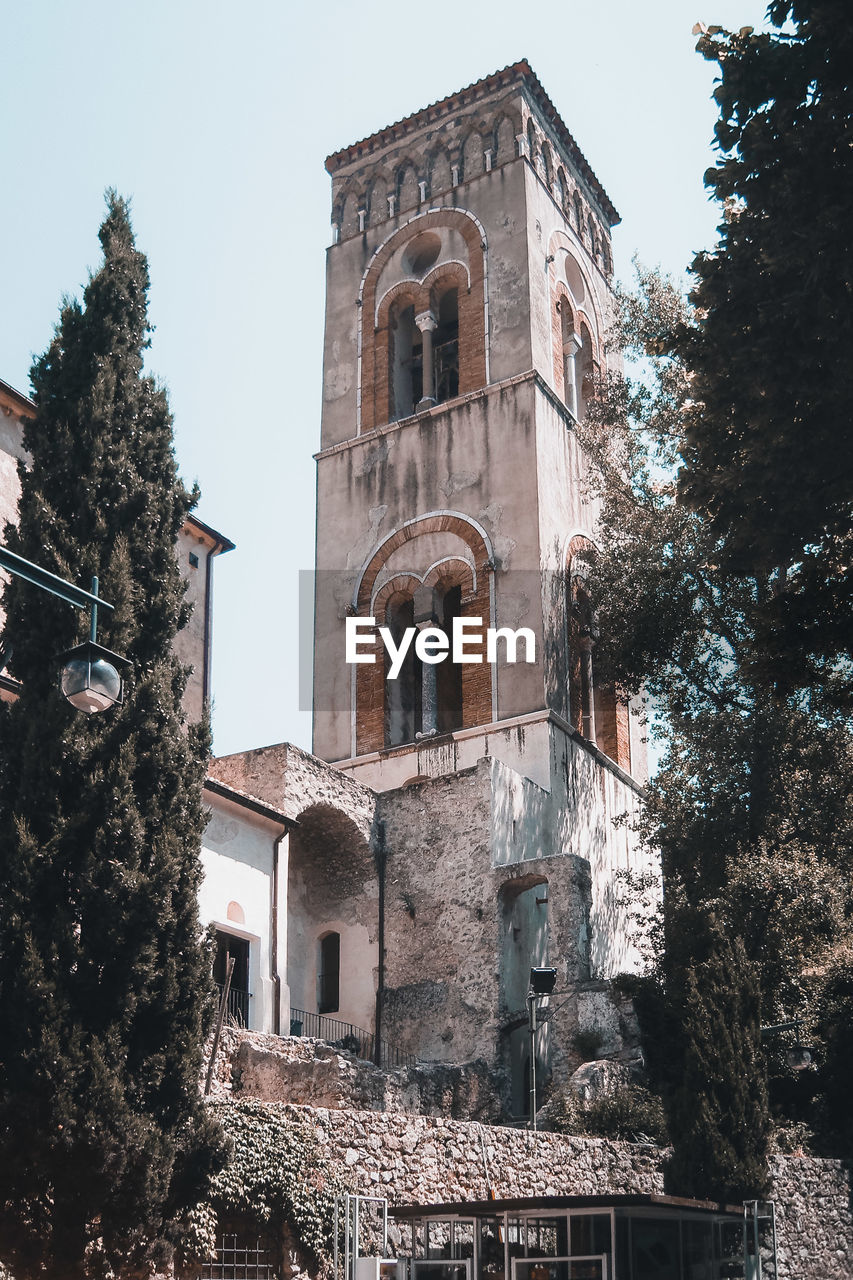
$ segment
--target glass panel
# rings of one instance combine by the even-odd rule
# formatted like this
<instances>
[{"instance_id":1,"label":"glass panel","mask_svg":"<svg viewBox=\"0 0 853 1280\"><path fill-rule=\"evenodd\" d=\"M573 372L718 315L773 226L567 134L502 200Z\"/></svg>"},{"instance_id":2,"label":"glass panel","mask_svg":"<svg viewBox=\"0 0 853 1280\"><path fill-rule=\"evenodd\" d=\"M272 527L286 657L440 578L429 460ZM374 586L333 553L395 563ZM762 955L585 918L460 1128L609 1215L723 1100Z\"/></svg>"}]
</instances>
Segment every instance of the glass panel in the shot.
<instances>
[{"instance_id":1,"label":"glass panel","mask_svg":"<svg viewBox=\"0 0 853 1280\"><path fill-rule=\"evenodd\" d=\"M719 1276L725 1278L739 1278L744 1276L743 1245L743 1231L742 1222L732 1220L717 1222L717 1229L719 1268Z\"/></svg>"},{"instance_id":2,"label":"glass panel","mask_svg":"<svg viewBox=\"0 0 853 1280\"><path fill-rule=\"evenodd\" d=\"M468 1280L468 1271L464 1262L437 1261L417 1261L412 1264L413 1280Z\"/></svg>"},{"instance_id":3,"label":"glass panel","mask_svg":"<svg viewBox=\"0 0 853 1280\"><path fill-rule=\"evenodd\" d=\"M480 1280L485 1276L495 1277L495 1280L504 1280L505 1274L505 1260L502 1223L497 1217L489 1219L481 1219L479 1223L479 1276Z\"/></svg>"},{"instance_id":4,"label":"glass panel","mask_svg":"<svg viewBox=\"0 0 853 1280\"><path fill-rule=\"evenodd\" d=\"M525 1254L525 1244L526 1236L525 1225L522 1219L510 1217L507 1221L507 1251L510 1260L514 1258L523 1258Z\"/></svg>"},{"instance_id":5,"label":"glass panel","mask_svg":"<svg viewBox=\"0 0 853 1280\"><path fill-rule=\"evenodd\" d=\"M607 1280L607 1259L601 1256L578 1259L532 1259L518 1260L515 1264L515 1280Z\"/></svg>"},{"instance_id":6,"label":"glass panel","mask_svg":"<svg viewBox=\"0 0 853 1280\"><path fill-rule=\"evenodd\" d=\"M680 1280L679 1245L679 1224L677 1220L650 1219L635 1217L632 1221L632 1246L633 1280Z\"/></svg>"},{"instance_id":7,"label":"glass panel","mask_svg":"<svg viewBox=\"0 0 853 1280\"><path fill-rule=\"evenodd\" d=\"M449 1220L432 1220L427 1223L427 1235L426 1258L431 1259L447 1259L451 1257L451 1224Z\"/></svg>"},{"instance_id":8,"label":"glass panel","mask_svg":"<svg viewBox=\"0 0 853 1280\"><path fill-rule=\"evenodd\" d=\"M543 1258L548 1257L564 1257L568 1254L567 1233L567 1224L565 1216L556 1218L532 1218L527 1220L527 1253L529 1257Z\"/></svg>"},{"instance_id":9,"label":"glass panel","mask_svg":"<svg viewBox=\"0 0 853 1280\"><path fill-rule=\"evenodd\" d=\"M686 1219L682 1223L682 1254L683 1280L705 1280L713 1275L712 1267L713 1261L712 1222Z\"/></svg>"},{"instance_id":10,"label":"glass panel","mask_svg":"<svg viewBox=\"0 0 853 1280\"><path fill-rule=\"evenodd\" d=\"M474 1221L456 1221L453 1225L454 1232L453 1257L459 1259L472 1259L474 1252Z\"/></svg>"},{"instance_id":11,"label":"glass panel","mask_svg":"<svg viewBox=\"0 0 853 1280\"><path fill-rule=\"evenodd\" d=\"M415 1259L423 1259L425 1256L425 1223L421 1220L415 1220L412 1225L412 1257Z\"/></svg>"},{"instance_id":12,"label":"glass panel","mask_svg":"<svg viewBox=\"0 0 853 1280\"><path fill-rule=\"evenodd\" d=\"M571 1216L571 1254L580 1256L597 1255L611 1252L610 1214L583 1214Z\"/></svg>"}]
</instances>

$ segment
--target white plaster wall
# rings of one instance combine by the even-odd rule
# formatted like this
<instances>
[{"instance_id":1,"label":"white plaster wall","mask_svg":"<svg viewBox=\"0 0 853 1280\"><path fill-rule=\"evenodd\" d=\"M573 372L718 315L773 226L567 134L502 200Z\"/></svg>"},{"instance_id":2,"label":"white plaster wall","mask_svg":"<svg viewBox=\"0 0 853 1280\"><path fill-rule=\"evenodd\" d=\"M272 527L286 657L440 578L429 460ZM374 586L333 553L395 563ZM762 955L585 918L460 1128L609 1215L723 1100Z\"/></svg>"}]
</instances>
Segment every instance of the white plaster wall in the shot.
<instances>
[{"instance_id":1,"label":"white plaster wall","mask_svg":"<svg viewBox=\"0 0 853 1280\"><path fill-rule=\"evenodd\" d=\"M271 973L271 920L274 842L282 829L273 823L230 801L205 793L211 816L203 837L201 857L204 877L199 893L199 910L203 925L211 925L250 940L250 974L249 1029L266 1032L273 1031L275 988ZM244 923L240 924L228 919L228 907L231 902L238 903L244 914Z\"/></svg>"},{"instance_id":2,"label":"white plaster wall","mask_svg":"<svg viewBox=\"0 0 853 1280\"><path fill-rule=\"evenodd\" d=\"M18 461L26 459L22 441L23 422L10 407L0 401L0 541L5 541L3 530L7 522L16 522L20 488L17 467ZM0 587L8 576L0 573ZM0 608L0 629L5 615Z\"/></svg>"},{"instance_id":3,"label":"white plaster wall","mask_svg":"<svg viewBox=\"0 0 853 1280\"><path fill-rule=\"evenodd\" d=\"M178 535L176 552L180 573L187 585L186 600L193 607L187 626L175 637L173 648L180 661L189 666L191 670L183 700L184 711L191 722L198 722L202 717L204 705L205 621L209 604L207 597L207 563L210 552L210 546L193 531L192 526L186 525ZM190 565L190 553L198 556L198 566Z\"/></svg>"}]
</instances>

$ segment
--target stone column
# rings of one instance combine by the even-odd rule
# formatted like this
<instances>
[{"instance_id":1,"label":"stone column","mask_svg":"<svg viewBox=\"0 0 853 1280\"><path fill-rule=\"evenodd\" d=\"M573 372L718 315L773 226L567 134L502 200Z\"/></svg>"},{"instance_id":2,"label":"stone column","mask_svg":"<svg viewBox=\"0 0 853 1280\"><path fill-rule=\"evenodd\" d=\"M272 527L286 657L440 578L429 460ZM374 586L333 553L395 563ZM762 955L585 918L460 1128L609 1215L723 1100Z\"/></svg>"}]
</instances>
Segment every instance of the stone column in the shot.
<instances>
[{"instance_id":1,"label":"stone column","mask_svg":"<svg viewBox=\"0 0 853 1280\"><path fill-rule=\"evenodd\" d=\"M421 399L416 406L416 412L430 407L436 403L435 396L433 350L433 333L437 327L437 322L430 310L418 314L415 318L415 323L422 335L423 386Z\"/></svg>"},{"instance_id":2,"label":"stone column","mask_svg":"<svg viewBox=\"0 0 853 1280\"><path fill-rule=\"evenodd\" d=\"M421 662L421 730L415 739L434 737L437 732L437 678L436 667L433 663ZM420 632L437 626L435 593L431 587L422 586L415 592L413 602L414 623Z\"/></svg>"},{"instance_id":3,"label":"stone column","mask_svg":"<svg viewBox=\"0 0 853 1280\"><path fill-rule=\"evenodd\" d=\"M577 421L579 410L577 393L576 366L576 358L582 347L582 343L578 334L572 333L563 347L564 364L565 402L573 416Z\"/></svg>"},{"instance_id":4,"label":"stone column","mask_svg":"<svg viewBox=\"0 0 853 1280\"><path fill-rule=\"evenodd\" d=\"M592 658L593 640L588 634L580 637L581 663L581 670L583 735L591 744L596 744L596 733L594 699L593 668Z\"/></svg>"}]
</instances>

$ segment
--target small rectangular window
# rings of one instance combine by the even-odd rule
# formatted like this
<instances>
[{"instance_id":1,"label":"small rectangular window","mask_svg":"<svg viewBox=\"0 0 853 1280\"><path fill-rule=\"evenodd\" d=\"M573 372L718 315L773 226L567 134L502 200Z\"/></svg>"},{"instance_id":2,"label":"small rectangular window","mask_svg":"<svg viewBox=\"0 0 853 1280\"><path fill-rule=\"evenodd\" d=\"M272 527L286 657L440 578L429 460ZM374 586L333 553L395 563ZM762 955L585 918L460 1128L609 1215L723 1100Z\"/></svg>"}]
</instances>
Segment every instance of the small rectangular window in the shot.
<instances>
[{"instance_id":1,"label":"small rectangular window","mask_svg":"<svg viewBox=\"0 0 853 1280\"><path fill-rule=\"evenodd\" d=\"M192 568L198 568L199 564L199 559L198 555L194 552L189 552L189 563Z\"/></svg>"}]
</instances>

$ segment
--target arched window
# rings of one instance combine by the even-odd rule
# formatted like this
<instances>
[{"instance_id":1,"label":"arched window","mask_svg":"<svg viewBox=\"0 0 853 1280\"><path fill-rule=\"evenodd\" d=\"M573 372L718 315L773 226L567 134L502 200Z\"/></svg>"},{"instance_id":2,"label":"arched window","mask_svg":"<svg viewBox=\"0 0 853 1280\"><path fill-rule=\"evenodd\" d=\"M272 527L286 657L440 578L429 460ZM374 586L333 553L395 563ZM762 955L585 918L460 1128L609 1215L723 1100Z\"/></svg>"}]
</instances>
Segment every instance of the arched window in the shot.
<instances>
[{"instance_id":1,"label":"arched window","mask_svg":"<svg viewBox=\"0 0 853 1280\"><path fill-rule=\"evenodd\" d=\"M575 559L571 565L569 583L569 639L570 661L570 716L573 727L591 743L596 743L596 726L593 672L593 652L595 640L594 620L590 602L585 586L583 562Z\"/></svg>"},{"instance_id":2,"label":"arched window","mask_svg":"<svg viewBox=\"0 0 853 1280\"><path fill-rule=\"evenodd\" d=\"M537 161L537 139L536 130L532 118L529 118L527 127L528 157L535 168Z\"/></svg>"},{"instance_id":3,"label":"arched window","mask_svg":"<svg viewBox=\"0 0 853 1280\"><path fill-rule=\"evenodd\" d=\"M392 421L412 415L423 396L423 339L422 332L415 323L415 308L413 303L402 299L392 305L389 321L389 378L391 393Z\"/></svg>"},{"instance_id":4,"label":"arched window","mask_svg":"<svg viewBox=\"0 0 853 1280\"><path fill-rule=\"evenodd\" d=\"M516 157L515 132L512 120L504 115L498 124L496 132L496 141L497 163L499 165L509 162Z\"/></svg>"},{"instance_id":5,"label":"arched window","mask_svg":"<svg viewBox=\"0 0 853 1280\"><path fill-rule=\"evenodd\" d=\"M323 1014L337 1012L340 1007L340 934L332 931L322 936L318 943L317 992L317 1005L318 1013Z\"/></svg>"},{"instance_id":6,"label":"arched window","mask_svg":"<svg viewBox=\"0 0 853 1280\"><path fill-rule=\"evenodd\" d=\"M445 291L440 297L437 308L437 327L433 335L434 389L434 396L436 403L442 403L459 395L459 327L458 290L454 287Z\"/></svg>"},{"instance_id":7,"label":"arched window","mask_svg":"<svg viewBox=\"0 0 853 1280\"><path fill-rule=\"evenodd\" d=\"M421 663L412 641L396 679L385 679L385 745L390 747L411 743L419 735L429 736L453 732L463 724L463 691L461 666L453 662L450 654L439 663ZM445 633L452 645L453 619L461 615L462 590L460 585L442 584L434 588L426 586L418 590L413 598L399 595L391 600L386 612L386 625L391 632L395 646L399 646L407 628L419 625L428 625ZM386 678L390 671L390 657L386 656Z\"/></svg>"},{"instance_id":8,"label":"arched window","mask_svg":"<svg viewBox=\"0 0 853 1280\"><path fill-rule=\"evenodd\" d=\"M541 149L541 165L544 179L550 191L551 190L553 179L553 167L550 147L547 142L543 142Z\"/></svg>"},{"instance_id":9,"label":"arched window","mask_svg":"<svg viewBox=\"0 0 853 1280\"><path fill-rule=\"evenodd\" d=\"M591 215L587 219L588 234L589 236L589 250L592 257L597 259L598 253L598 237L594 221Z\"/></svg>"},{"instance_id":10,"label":"arched window","mask_svg":"<svg viewBox=\"0 0 853 1280\"><path fill-rule=\"evenodd\" d=\"M580 355L580 387L578 399L578 418L582 417L588 404L595 394L595 383L597 368L591 333L586 323L581 320L580 327L581 350Z\"/></svg>"},{"instance_id":11,"label":"arched window","mask_svg":"<svg viewBox=\"0 0 853 1280\"><path fill-rule=\"evenodd\" d=\"M568 190L564 172L562 167L558 169L556 183L556 198L563 212L568 216L569 210L569 203Z\"/></svg>"},{"instance_id":12,"label":"arched window","mask_svg":"<svg viewBox=\"0 0 853 1280\"><path fill-rule=\"evenodd\" d=\"M582 200L579 192L575 189L573 200L576 228L579 238L583 241L584 225Z\"/></svg>"},{"instance_id":13,"label":"arched window","mask_svg":"<svg viewBox=\"0 0 853 1280\"><path fill-rule=\"evenodd\" d=\"M462 668L449 657L436 667L436 726L438 733L448 733L462 727L463 717L462 688ZM461 586L455 585L441 592L437 590L438 624L452 642L453 618L461 616Z\"/></svg>"},{"instance_id":14,"label":"arched window","mask_svg":"<svg viewBox=\"0 0 853 1280\"><path fill-rule=\"evenodd\" d=\"M581 395L581 378L582 338L576 329L574 313L568 298L564 293L559 302L562 353L563 391L565 404L576 419L580 417Z\"/></svg>"},{"instance_id":15,"label":"arched window","mask_svg":"<svg viewBox=\"0 0 853 1280\"><path fill-rule=\"evenodd\" d=\"M422 665L415 652L413 642L408 649L401 669L395 679L389 679L391 658L386 651L385 668L385 746L391 747L413 742L422 725ZM385 624L393 637L395 645L399 646L407 629L415 626L414 601L412 597L396 597L390 602L386 612Z\"/></svg>"}]
</instances>

